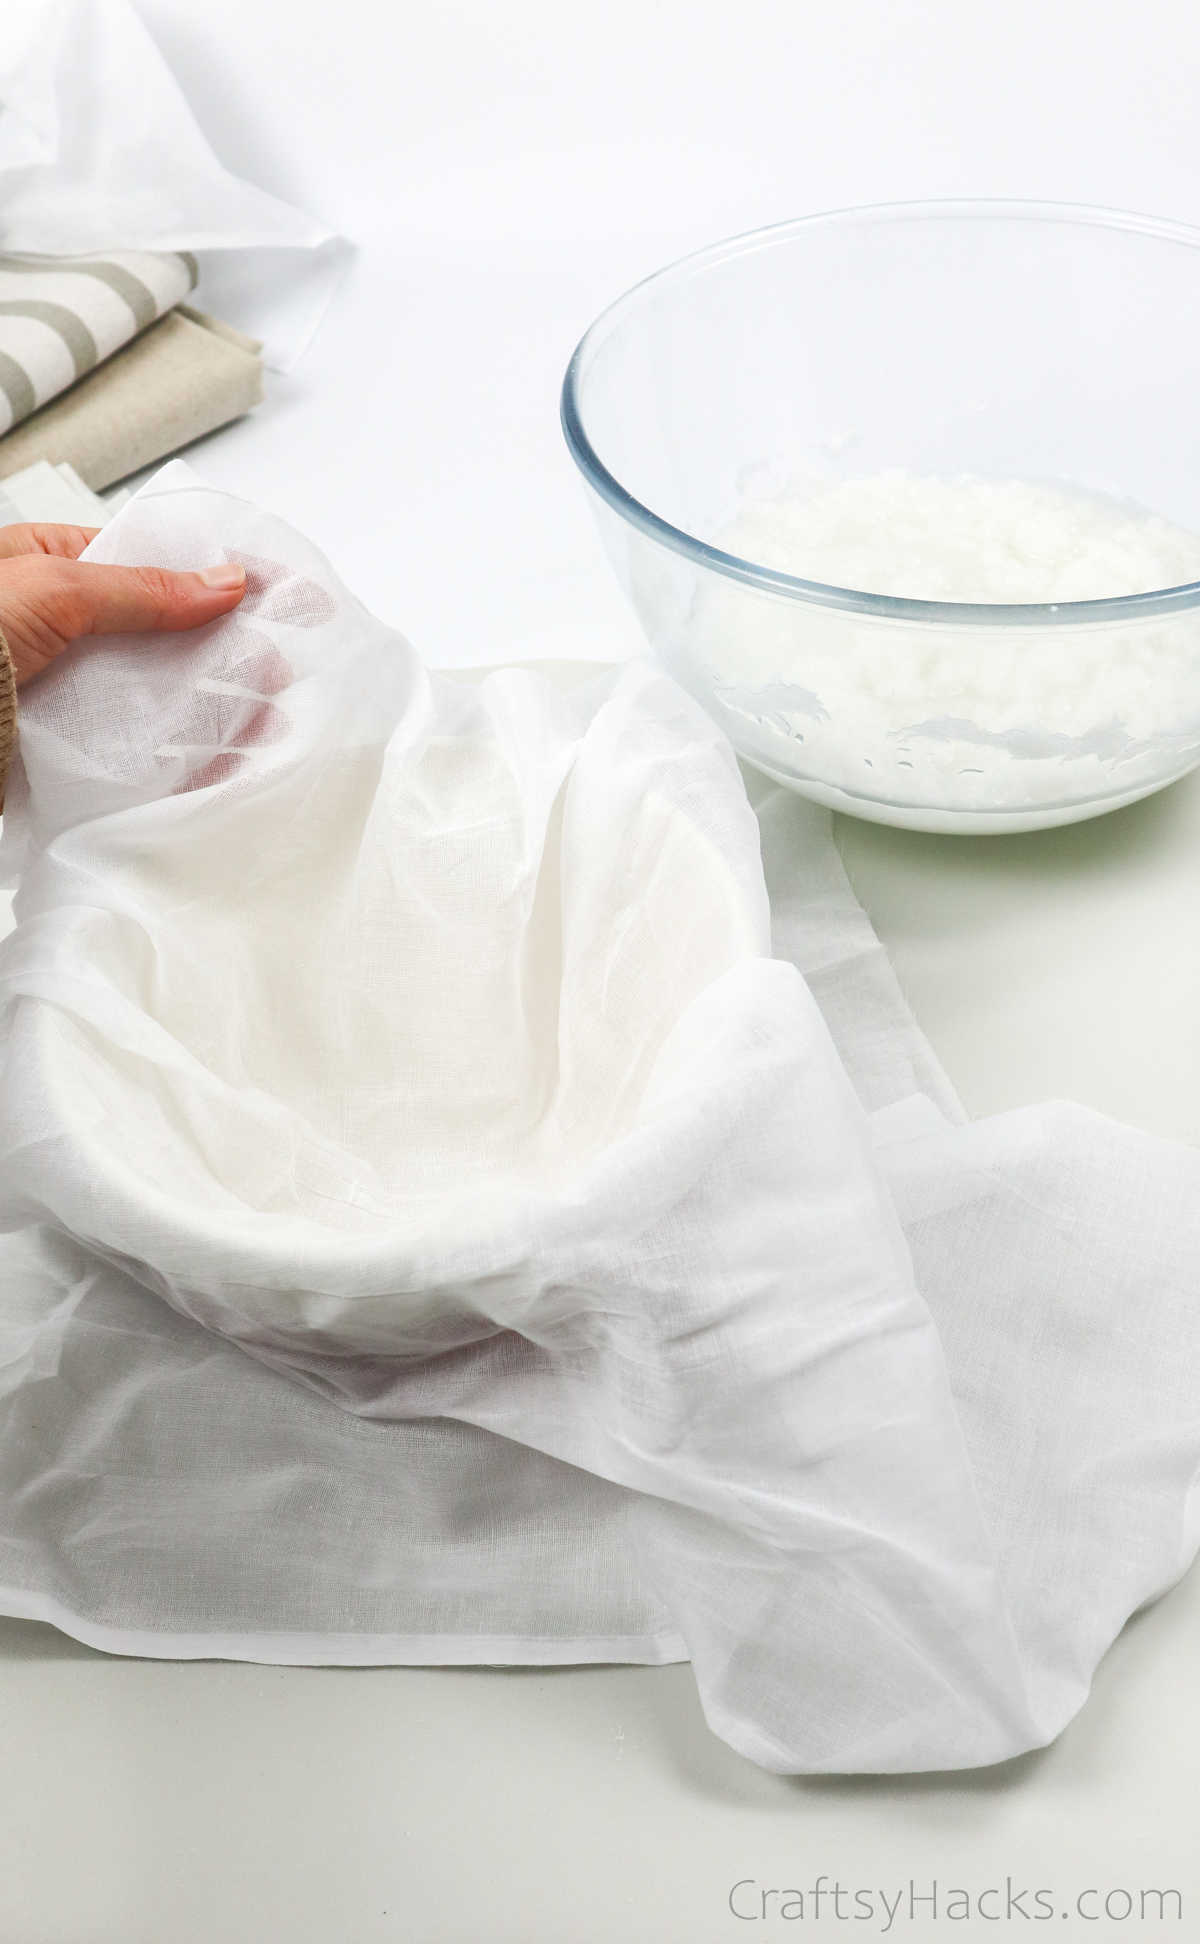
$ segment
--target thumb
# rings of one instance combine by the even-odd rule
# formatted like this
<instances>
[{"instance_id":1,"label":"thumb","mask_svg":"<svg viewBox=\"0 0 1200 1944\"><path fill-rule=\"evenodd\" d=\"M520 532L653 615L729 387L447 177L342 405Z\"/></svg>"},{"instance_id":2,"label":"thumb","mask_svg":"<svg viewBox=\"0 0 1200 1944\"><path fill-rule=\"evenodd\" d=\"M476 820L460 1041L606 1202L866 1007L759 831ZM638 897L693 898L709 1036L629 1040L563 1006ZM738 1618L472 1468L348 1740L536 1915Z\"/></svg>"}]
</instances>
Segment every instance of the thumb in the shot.
<instances>
[{"instance_id":1,"label":"thumb","mask_svg":"<svg viewBox=\"0 0 1200 1944\"><path fill-rule=\"evenodd\" d=\"M0 623L8 644L19 686L41 672L72 640L85 635L189 629L216 619L237 605L245 591L245 570L230 564L191 572L176 572L154 567L113 566L32 554L0 561Z\"/></svg>"}]
</instances>

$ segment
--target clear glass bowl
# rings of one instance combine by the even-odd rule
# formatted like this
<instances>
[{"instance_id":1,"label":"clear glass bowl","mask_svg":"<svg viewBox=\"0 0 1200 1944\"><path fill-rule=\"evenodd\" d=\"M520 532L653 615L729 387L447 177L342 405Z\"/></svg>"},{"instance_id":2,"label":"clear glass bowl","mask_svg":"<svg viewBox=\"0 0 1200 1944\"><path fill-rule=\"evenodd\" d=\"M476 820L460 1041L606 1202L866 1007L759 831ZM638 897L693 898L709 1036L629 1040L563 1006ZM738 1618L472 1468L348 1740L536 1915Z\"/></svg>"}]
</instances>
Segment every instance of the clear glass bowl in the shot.
<instances>
[{"instance_id":1,"label":"clear glass bowl","mask_svg":"<svg viewBox=\"0 0 1200 1944\"><path fill-rule=\"evenodd\" d=\"M570 360L561 397L564 435L587 483L607 550L658 656L719 719L741 755L799 791L865 818L931 830L1009 831L1078 820L1146 795L1200 764L1200 582L1097 601L1019 605L914 600L819 584L723 550L717 540L746 503L775 493L798 469L833 480L888 470L1057 482L1119 498L1200 534L1200 230L1105 210L1026 202L892 204L816 216L726 241L666 268L629 291L594 322Z\"/></svg>"}]
</instances>

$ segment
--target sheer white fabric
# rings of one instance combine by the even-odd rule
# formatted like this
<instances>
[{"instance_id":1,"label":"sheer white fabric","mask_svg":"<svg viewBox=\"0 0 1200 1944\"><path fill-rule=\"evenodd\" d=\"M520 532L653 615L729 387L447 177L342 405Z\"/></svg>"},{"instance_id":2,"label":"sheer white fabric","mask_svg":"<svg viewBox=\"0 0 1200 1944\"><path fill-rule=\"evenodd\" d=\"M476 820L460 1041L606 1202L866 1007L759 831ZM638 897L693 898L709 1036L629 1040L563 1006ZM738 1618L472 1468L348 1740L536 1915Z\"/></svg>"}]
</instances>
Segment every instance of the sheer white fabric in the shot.
<instances>
[{"instance_id":1,"label":"sheer white fabric","mask_svg":"<svg viewBox=\"0 0 1200 1944\"><path fill-rule=\"evenodd\" d=\"M1200 1160L1064 1104L967 1125L839 868L825 813L740 772L717 729L666 677L643 663L565 680L511 668L472 681L432 676L287 527L170 466L100 534L93 556L180 566L244 559L252 589L238 614L190 638L103 641L68 657L28 694L5 822L18 925L0 954L0 1605L125 1652L321 1662L691 1660L710 1724L750 1758L778 1770L895 1770L989 1763L1050 1739L1083 1703L1096 1661L1130 1612L1178 1578L1197 1548Z\"/></svg>"},{"instance_id":2,"label":"sheer white fabric","mask_svg":"<svg viewBox=\"0 0 1200 1944\"><path fill-rule=\"evenodd\" d=\"M196 252L203 258L197 303L263 341L268 362L286 369L297 359L315 330L348 257L329 227L227 171L213 154L162 55L130 0L5 0L0 56L0 250L75 257L115 250Z\"/></svg>"}]
</instances>

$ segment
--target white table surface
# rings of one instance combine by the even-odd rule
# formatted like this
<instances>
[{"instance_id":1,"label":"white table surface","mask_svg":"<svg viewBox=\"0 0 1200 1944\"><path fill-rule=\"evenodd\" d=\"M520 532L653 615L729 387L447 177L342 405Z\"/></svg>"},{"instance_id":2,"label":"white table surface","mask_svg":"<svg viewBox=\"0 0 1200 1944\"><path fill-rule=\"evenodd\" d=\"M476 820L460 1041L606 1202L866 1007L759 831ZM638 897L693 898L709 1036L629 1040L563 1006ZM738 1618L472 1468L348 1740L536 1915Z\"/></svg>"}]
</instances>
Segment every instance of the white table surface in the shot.
<instances>
[{"instance_id":1,"label":"white table surface","mask_svg":"<svg viewBox=\"0 0 1200 1944\"><path fill-rule=\"evenodd\" d=\"M310 355L252 419L204 443L191 455L206 477L276 508L320 542L352 586L440 663L632 652L638 636L601 556L556 425L556 390L570 346L595 311L634 278L702 240L816 208L920 195L1025 194L1119 204L1200 222L1200 14L1165 0L1013 0L1002 10L951 0L859 0L808 11L795 0L682 0L570 10L537 0L389 8L380 0L143 0L142 9L224 159L352 232L360 252ZM1056 1919L1057 1939L1200 1937L1200 1575L1131 1624L1102 1667L1091 1704L1054 1749L975 1776L808 1783L761 1774L708 1734L687 1668L531 1671L313 1670L109 1660L34 1624L0 1621L0 1939L18 1944L317 1944L420 1940L698 1944L737 1936L1005 1937L1023 1921L877 1920L738 1921L727 1903L733 1883L807 1889L820 1873L857 1889L1047 1887L1066 1908L1080 1891L1169 1887L1182 1893L1183 1921ZM1043 835L991 840L938 839L841 822L838 841L918 1013L973 1113L1064 1094L1171 1137L1200 1138L1200 778L1110 818Z\"/></svg>"}]
</instances>

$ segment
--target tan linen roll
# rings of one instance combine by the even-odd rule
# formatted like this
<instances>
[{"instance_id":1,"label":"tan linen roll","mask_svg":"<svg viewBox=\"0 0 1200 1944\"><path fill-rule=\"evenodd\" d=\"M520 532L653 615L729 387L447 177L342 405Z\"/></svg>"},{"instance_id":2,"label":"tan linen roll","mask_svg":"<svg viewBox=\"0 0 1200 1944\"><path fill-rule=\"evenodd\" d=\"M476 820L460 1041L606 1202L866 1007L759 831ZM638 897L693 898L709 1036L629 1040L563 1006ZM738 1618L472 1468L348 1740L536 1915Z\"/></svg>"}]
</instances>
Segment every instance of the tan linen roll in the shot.
<instances>
[{"instance_id":1,"label":"tan linen roll","mask_svg":"<svg viewBox=\"0 0 1200 1944\"><path fill-rule=\"evenodd\" d=\"M87 376L0 439L0 479L42 459L71 465L94 492L101 490L251 410L262 398L262 366L256 341L182 304L174 309Z\"/></svg>"},{"instance_id":2,"label":"tan linen roll","mask_svg":"<svg viewBox=\"0 0 1200 1944\"><path fill-rule=\"evenodd\" d=\"M6 772L16 743L16 692L15 673L3 632L0 628L0 811L3 807Z\"/></svg>"}]
</instances>

